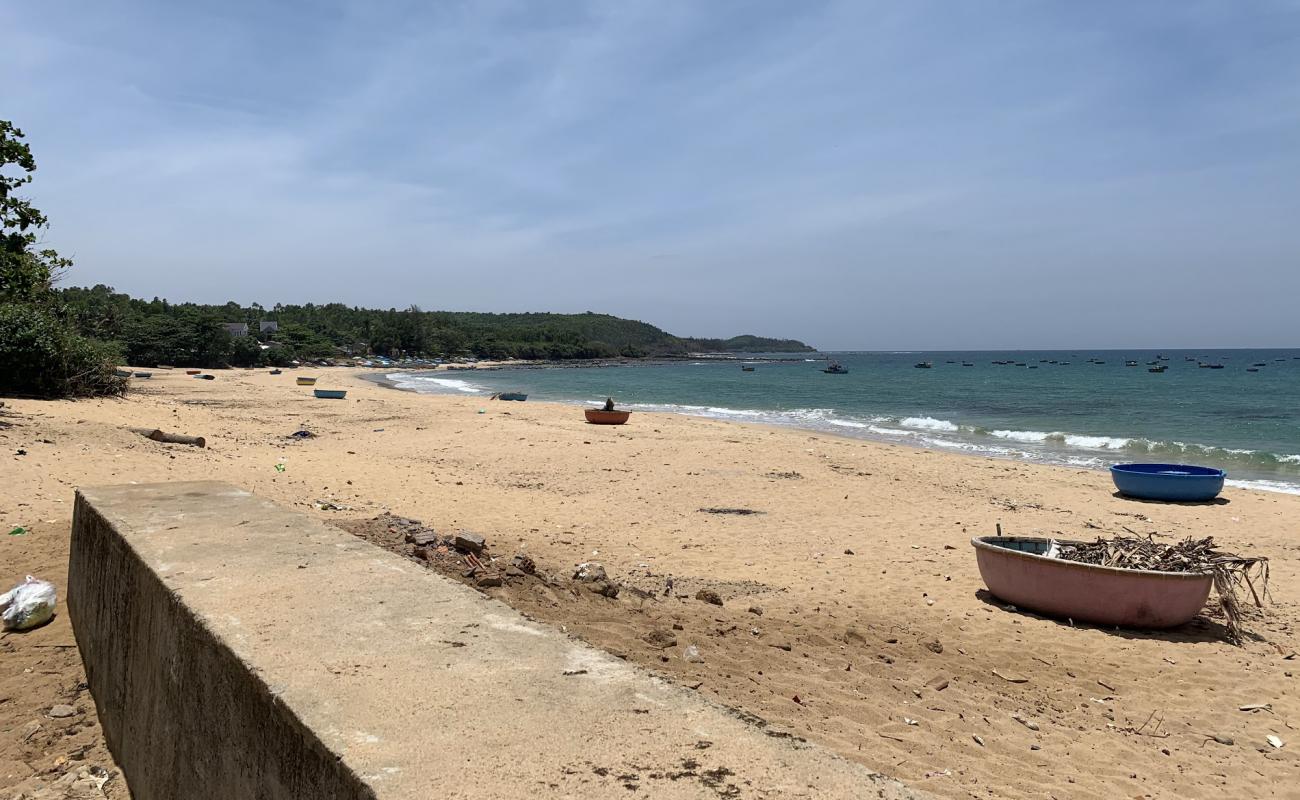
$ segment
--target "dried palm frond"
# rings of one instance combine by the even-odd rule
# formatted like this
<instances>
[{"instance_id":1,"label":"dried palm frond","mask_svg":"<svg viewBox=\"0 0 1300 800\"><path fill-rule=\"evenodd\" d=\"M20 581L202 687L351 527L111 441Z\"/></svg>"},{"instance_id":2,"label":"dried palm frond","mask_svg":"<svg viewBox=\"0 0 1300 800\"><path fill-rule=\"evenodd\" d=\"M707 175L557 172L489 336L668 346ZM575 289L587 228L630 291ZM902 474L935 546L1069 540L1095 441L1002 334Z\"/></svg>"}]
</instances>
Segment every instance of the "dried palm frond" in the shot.
<instances>
[{"instance_id":1,"label":"dried palm frond","mask_svg":"<svg viewBox=\"0 0 1300 800\"><path fill-rule=\"evenodd\" d=\"M1149 535L1145 537L1127 537L1099 538L1093 542L1061 542L1057 556L1066 560L1109 567L1166 572L1183 572L1212 575L1214 588L1225 620L1229 639L1238 645L1243 641L1242 610L1238 592L1248 590L1255 606L1261 609L1268 594L1269 569L1267 557L1243 557L1217 550L1212 537L1197 539L1188 538L1173 544L1157 542Z\"/></svg>"}]
</instances>

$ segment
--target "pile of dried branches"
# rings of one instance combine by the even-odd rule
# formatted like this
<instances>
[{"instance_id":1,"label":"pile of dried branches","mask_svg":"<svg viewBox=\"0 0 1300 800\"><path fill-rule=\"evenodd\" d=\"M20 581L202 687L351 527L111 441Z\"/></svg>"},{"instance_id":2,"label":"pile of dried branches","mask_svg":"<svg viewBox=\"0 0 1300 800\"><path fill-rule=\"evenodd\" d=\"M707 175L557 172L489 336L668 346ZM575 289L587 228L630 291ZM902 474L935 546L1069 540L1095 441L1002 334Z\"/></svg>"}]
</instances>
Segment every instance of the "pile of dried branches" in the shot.
<instances>
[{"instance_id":1,"label":"pile of dried branches","mask_svg":"<svg viewBox=\"0 0 1300 800\"><path fill-rule=\"evenodd\" d=\"M1110 567L1167 572L1186 572L1213 575L1213 583L1225 620L1229 639L1239 645L1243 639L1242 608L1238 595L1238 591L1248 590L1256 607L1262 608L1262 597L1268 597L1269 566L1267 557L1243 557L1215 549L1212 536L1197 540L1190 538L1173 544L1157 542L1151 537L1120 537L1099 538L1094 542L1062 542L1058 544L1057 556L1065 560Z\"/></svg>"}]
</instances>

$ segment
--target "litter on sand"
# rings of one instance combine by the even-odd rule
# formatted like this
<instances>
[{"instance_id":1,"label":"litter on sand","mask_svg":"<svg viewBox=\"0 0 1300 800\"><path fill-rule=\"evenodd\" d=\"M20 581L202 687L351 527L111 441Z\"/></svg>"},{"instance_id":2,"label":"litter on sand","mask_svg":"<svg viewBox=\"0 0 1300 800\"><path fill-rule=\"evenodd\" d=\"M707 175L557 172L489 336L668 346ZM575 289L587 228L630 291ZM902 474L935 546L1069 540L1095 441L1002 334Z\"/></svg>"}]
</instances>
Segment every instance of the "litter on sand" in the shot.
<instances>
[{"instance_id":1,"label":"litter on sand","mask_svg":"<svg viewBox=\"0 0 1300 800\"><path fill-rule=\"evenodd\" d=\"M6 593L0 596L0 619L5 630L25 630L39 626L49 621L53 616L57 601L57 592L53 584L28 575L25 580Z\"/></svg>"}]
</instances>

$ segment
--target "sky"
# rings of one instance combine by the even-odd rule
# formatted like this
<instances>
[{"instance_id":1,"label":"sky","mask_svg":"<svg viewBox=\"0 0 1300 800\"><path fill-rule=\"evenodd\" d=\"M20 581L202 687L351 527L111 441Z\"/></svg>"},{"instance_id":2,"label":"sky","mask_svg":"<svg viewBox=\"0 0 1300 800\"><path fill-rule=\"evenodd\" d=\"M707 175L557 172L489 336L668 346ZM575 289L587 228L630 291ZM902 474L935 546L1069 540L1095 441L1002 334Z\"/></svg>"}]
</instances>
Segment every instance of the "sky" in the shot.
<instances>
[{"instance_id":1,"label":"sky","mask_svg":"<svg viewBox=\"0 0 1300 800\"><path fill-rule=\"evenodd\" d=\"M23 128L40 164L28 194L52 219L43 242L76 259L67 284L106 284L137 296L220 303L341 302L360 306L490 311L599 311L648 321L679 335L796 337L825 349L1300 346L1300 0L1060 0L748 0L591 0L168 2L105 1L0 4L0 116Z\"/></svg>"}]
</instances>

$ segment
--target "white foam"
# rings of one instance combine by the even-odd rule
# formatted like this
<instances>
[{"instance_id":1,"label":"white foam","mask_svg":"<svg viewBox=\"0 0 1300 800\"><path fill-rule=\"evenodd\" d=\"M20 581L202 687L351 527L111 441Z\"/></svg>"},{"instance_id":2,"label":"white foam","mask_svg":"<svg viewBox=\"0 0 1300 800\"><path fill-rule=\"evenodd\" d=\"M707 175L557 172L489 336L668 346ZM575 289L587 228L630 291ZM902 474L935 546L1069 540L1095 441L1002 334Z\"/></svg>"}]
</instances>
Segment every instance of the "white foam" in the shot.
<instances>
[{"instance_id":1,"label":"white foam","mask_svg":"<svg viewBox=\"0 0 1300 800\"><path fill-rule=\"evenodd\" d=\"M1238 488L1266 491L1289 494L1300 495L1300 485L1292 484L1278 481L1262 480L1241 480L1227 479L1225 484Z\"/></svg>"},{"instance_id":2,"label":"white foam","mask_svg":"<svg viewBox=\"0 0 1300 800\"><path fill-rule=\"evenodd\" d=\"M995 437L1029 443L1038 443L1046 441L1052 434L1038 431L998 430L989 431L990 435Z\"/></svg>"},{"instance_id":3,"label":"white foam","mask_svg":"<svg viewBox=\"0 0 1300 800\"><path fill-rule=\"evenodd\" d=\"M1063 437L1066 445L1087 449L1101 449L1105 450L1122 449L1129 444L1130 439L1114 437L1077 435L1068 434Z\"/></svg>"},{"instance_id":4,"label":"white foam","mask_svg":"<svg viewBox=\"0 0 1300 800\"><path fill-rule=\"evenodd\" d=\"M486 388L460 379L444 378L409 374L405 373L395 373L385 376L389 379L394 381L400 388L417 390L430 388L432 386L447 390L475 394L487 392Z\"/></svg>"},{"instance_id":5,"label":"white foam","mask_svg":"<svg viewBox=\"0 0 1300 800\"><path fill-rule=\"evenodd\" d=\"M960 430L959 426L949 421L945 420L936 419L929 417L908 417L901 420L900 424L906 427L935 431L956 432Z\"/></svg>"}]
</instances>

